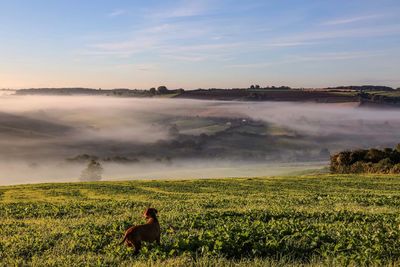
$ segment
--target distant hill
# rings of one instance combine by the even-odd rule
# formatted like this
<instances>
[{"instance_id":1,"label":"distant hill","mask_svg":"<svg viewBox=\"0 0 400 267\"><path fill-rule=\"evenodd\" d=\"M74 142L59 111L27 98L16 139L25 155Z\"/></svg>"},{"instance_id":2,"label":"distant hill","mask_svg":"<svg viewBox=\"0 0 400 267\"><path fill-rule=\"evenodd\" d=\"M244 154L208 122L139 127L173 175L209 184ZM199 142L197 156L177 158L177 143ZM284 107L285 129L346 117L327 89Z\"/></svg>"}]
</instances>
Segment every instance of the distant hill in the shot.
<instances>
[{"instance_id":1,"label":"distant hill","mask_svg":"<svg viewBox=\"0 0 400 267\"><path fill-rule=\"evenodd\" d=\"M359 91L393 91L394 89L390 87L386 86L380 86L368 85L365 85L361 86L346 86L330 87L327 89L339 89L343 90L343 89Z\"/></svg>"},{"instance_id":2,"label":"distant hill","mask_svg":"<svg viewBox=\"0 0 400 267\"><path fill-rule=\"evenodd\" d=\"M119 89L104 89L82 88L76 87L78 88L40 88L20 89L16 91L16 95L95 95L118 96L132 96L136 97L143 96L152 96L148 90L130 89L121 88Z\"/></svg>"},{"instance_id":3,"label":"distant hill","mask_svg":"<svg viewBox=\"0 0 400 267\"><path fill-rule=\"evenodd\" d=\"M70 127L47 121L43 120L35 119L27 117L10 114L4 112L0 112L0 137L5 135L8 139L13 137L26 138L42 138L55 137L67 134L68 132L73 130Z\"/></svg>"},{"instance_id":4,"label":"distant hill","mask_svg":"<svg viewBox=\"0 0 400 267\"><path fill-rule=\"evenodd\" d=\"M182 89L170 90L160 86L158 89L153 88L149 90L133 89L102 89L80 88L41 88L21 89L16 91L16 95L100 95L126 97L155 97L168 96L180 98L201 99L230 100L263 101L304 101L327 102L348 102L357 101L355 95L350 93L346 94L322 90L291 89L290 87L280 86L282 87L268 87L262 88L253 86L249 88L219 89L215 88L209 89L186 90Z\"/></svg>"},{"instance_id":5,"label":"distant hill","mask_svg":"<svg viewBox=\"0 0 400 267\"><path fill-rule=\"evenodd\" d=\"M179 98L199 99L218 100L234 100L257 101L284 101L307 102L336 103L349 102L354 102L358 101L356 94L352 93L332 92L325 90L311 90L301 89L261 88L259 89L202 89L187 91L177 96Z\"/></svg>"},{"instance_id":6,"label":"distant hill","mask_svg":"<svg viewBox=\"0 0 400 267\"><path fill-rule=\"evenodd\" d=\"M231 100L240 101L277 101L300 102L335 103L357 102L365 106L379 106L400 107L400 90L385 86L368 85L356 86L342 86L323 88L291 88L286 86L274 87L261 87L257 85L252 85L248 88L236 88L224 89L218 88L187 90L181 89L168 89L164 86L147 90L143 89L135 89L119 88L115 89L69 88L40 88L20 89L16 91L17 95L97 95L120 97L145 97L150 98L154 97L158 98L162 97L213 100L223 100L227 101Z\"/></svg>"}]
</instances>

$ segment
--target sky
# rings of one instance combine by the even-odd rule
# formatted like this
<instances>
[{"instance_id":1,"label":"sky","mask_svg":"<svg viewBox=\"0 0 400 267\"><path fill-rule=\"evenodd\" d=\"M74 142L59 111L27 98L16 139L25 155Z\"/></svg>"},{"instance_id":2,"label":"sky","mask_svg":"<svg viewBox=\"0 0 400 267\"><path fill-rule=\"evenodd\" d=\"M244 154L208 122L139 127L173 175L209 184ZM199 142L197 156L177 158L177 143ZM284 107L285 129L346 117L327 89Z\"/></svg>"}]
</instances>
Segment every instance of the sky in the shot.
<instances>
[{"instance_id":1,"label":"sky","mask_svg":"<svg viewBox=\"0 0 400 267\"><path fill-rule=\"evenodd\" d=\"M370 84L400 87L400 0L394 0L219 0L107 0L0 0L0 88L63 87L119 88L148 88L165 84L169 88L217 88L247 87L251 84L300 87L316 87Z\"/></svg>"}]
</instances>

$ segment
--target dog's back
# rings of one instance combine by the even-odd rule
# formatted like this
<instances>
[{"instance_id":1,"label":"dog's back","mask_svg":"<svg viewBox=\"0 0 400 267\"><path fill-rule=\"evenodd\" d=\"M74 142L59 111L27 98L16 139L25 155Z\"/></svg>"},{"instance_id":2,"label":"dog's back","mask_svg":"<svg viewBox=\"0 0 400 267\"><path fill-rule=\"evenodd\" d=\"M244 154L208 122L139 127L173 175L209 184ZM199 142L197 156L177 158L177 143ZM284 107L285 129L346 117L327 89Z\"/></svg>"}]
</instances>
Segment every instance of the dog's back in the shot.
<instances>
[{"instance_id":1,"label":"dog's back","mask_svg":"<svg viewBox=\"0 0 400 267\"><path fill-rule=\"evenodd\" d=\"M135 253L138 253L141 247L141 241L148 242L152 242L156 241L159 245L160 241L160 226L156 215L158 210L150 208L145 211L144 215L147 219L147 223L142 225L133 226L128 229L125 233L124 240L120 243L126 243L126 245L130 247L133 246L135 247Z\"/></svg>"}]
</instances>

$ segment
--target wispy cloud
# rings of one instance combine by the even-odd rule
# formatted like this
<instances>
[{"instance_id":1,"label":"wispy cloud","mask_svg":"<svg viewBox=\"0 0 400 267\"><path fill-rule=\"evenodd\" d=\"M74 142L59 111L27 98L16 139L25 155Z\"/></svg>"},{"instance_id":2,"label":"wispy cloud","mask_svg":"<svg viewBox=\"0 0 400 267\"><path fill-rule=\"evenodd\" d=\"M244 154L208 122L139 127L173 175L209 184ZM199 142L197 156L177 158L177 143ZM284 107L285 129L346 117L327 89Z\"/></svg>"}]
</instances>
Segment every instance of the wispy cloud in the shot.
<instances>
[{"instance_id":1,"label":"wispy cloud","mask_svg":"<svg viewBox=\"0 0 400 267\"><path fill-rule=\"evenodd\" d=\"M329 21L322 23L324 25L336 25L354 23L356 22L370 20L382 17L384 16L381 14L372 14L374 15L357 16L345 18L341 18Z\"/></svg>"},{"instance_id":2,"label":"wispy cloud","mask_svg":"<svg viewBox=\"0 0 400 267\"><path fill-rule=\"evenodd\" d=\"M114 10L107 15L109 17L115 17L120 16L124 14L126 14L126 10L120 9L116 9Z\"/></svg>"},{"instance_id":3,"label":"wispy cloud","mask_svg":"<svg viewBox=\"0 0 400 267\"><path fill-rule=\"evenodd\" d=\"M240 43L239 42L235 43L210 43L190 45L184 45L174 46L174 50L177 51L188 51L207 52L218 51L222 52L227 50L228 49L232 48L236 48L242 45L244 43Z\"/></svg>"},{"instance_id":4,"label":"wispy cloud","mask_svg":"<svg viewBox=\"0 0 400 267\"><path fill-rule=\"evenodd\" d=\"M155 10L153 9L148 11L148 16L155 19L163 19L184 18L198 16L206 14L208 8L207 1L184 0L186 1L180 1L178 5L171 7Z\"/></svg>"},{"instance_id":5,"label":"wispy cloud","mask_svg":"<svg viewBox=\"0 0 400 267\"><path fill-rule=\"evenodd\" d=\"M293 47L309 45L314 45L319 43L317 42L307 42L297 41L299 42L293 41L295 42L273 42L265 44L266 47Z\"/></svg>"},{"instance_id":6,"label":"wispy cloud","mask_svg":"<svg viewBox=\"0 0 400 267\"><path fill-rule=\"evenodd\" d=\"M349 40L385 36L400 35L400 24L382 25L366 27L361 26L340 28L328 27L323 27L319 24L312 30L279 33L272 29L261 25L262 31L258 32L257 27L248 31L257 32L254 38L245 38L249 33L244 33L240 24L233 27L228 23L236 23L228 19L218 19L208 15L213 13L216 9L212 9L207 1L182 0L174 6L168 5L163 9L159 5L153 10L143 13L144 17L136 28L127 30L116 37L106 34L86 46L86 51L80 54L92 56L107 57L127 58L131 61L138 61L146 62L145 58L165 64L176 61L193 62L204 62L235 63L226 66L232 68L263 68L273 66L277 64L287 64L299 62L346 60L375 56L371 54L356 52L341 52L317 54L313 53L305 53L301 47L310 46L320 48L323 44L338 40ZM338 25L376 18L382 15L370 15L327 21L325 25ZM260 60L262 56L269 62L248 62L248 58L256 58ZM124 10L114 10L113 16L118 16L124 14ZM276 54L272 56L272 50L276 50Z\"/></svg>"},{"instance_id":7,"label":"wispy cloud","mask_svg":"<svg viewBox=\"0 0 400 267\"><path fill-rule=\"evenodd\" d=\"M208 24L203 22L191 22L186 21L172 22L167 22L158 21L159 24L155 24L132 31L118 37L109 38L105 35L105 40L98 41L91 44L87 45L87 51L81 54L100 56L109 56L128 57L138 53L144 53L150 51L154 52L152 56L160 56L178 60L195 61L202 61L211 57L216 58L220 58L228 52L233 50L241 45L240 43L223 41L219 38L216 39L212 38L215 34Z\"/></svg>"},{"instance_id":8,"label":"wispy cloud","mask_svg":"<svg viewBox=\"0 0 400 267\"><path fill-rule=\"evenodd\" d=\"M283 64L280 62L281 63L273 62L259 62L257 63L239 64L232 64L226 65L226 67L233 68L260 68L272 66L278 64Z\"/></svg>"},{"instance_id":9,"label":"wispy cloud","mask_svg":"<svg viewBox=\"0 0 400 267\"><path fill-rule=\"evenodd\" d=\"M194 55L170 55L166 54L162 56L170 59L182 61L195 62L205 61L208 58L204 56Z\"/></svg>"},{"instance_id":10,"label":"wispy cloud","mask_svg":"<svg viewBox=\"0 0 400 267\"><path fill-rule=\"evenodd\" d=\"M155 64L144 63L142 64L134 64L129 63L125 64L119 64L111 67L114 68L115 68L123 70L131 70L148 71L154 71L157 69L157 65Z\"/></svg>"},{"instance_id":11,"label":"wispy cloud","mask_svg":"<svg viewBox=\"0 0 400 267\"><path fill-rule=\"evenodd\" d=\"M400 24L395 24L393 25L386 25L371 27L363 27L351 28L336 30L315 31L301 32L303 33L293 34L275 39L276 42L281 43L298 43L319 41L333 39L348 38L346 39L355 38L366 38L384 36L400 35Z\"/></svg>"},{"instance_id":12,"label":"wispy cloud","mask_svg":"<svg viewBox=\"0 0 400 267\"><path fill-rule=\"evenodd\" d=\"M226 61L231 59L232 55L234 55L236 51L243 43L219 43L209 43L186 45L181 44L179 45L166 45L160 49L160 56L168 58L175 60L192 62L209 61Z\"/></svg>"},{"instance_id":13,"label":"wispy cloud","mask_svg":"<svg viewBox=\"0 0 400 267\"><path fill-rule=\"evenodd\" d=\"M244 64L233 64L227 65L227 67L234 68L259 68L272 67L277 65L297 63L300 62L328 61L350 60L364 58L375 57L385 55L384 51L355 51L353 52L341 52L319 53L312 53L304 55L289 55L284 58L273 61L263 62L259 62Z\"/></svg>"},{"instance_id":14,"label":"wispy cloud","mask_svg":"<svg viewBox=\"0 0 400 267\"><path fill-rule=\"evenodd\" d=\"M98 56L107 56L128 57L134 54L146 51L151 49L155 47L158 43L156 39L149 37L141 36L134 39L125 41L113 42L106 42L88 45L88 49L81 54L87 55Z\"/></svg>"},{"instance_id":15,"label":"wispy cloud","mask_svg":"<svg viewBox=\"0 0 400 267\"><path fill-rule=\"evenodd\" d=\"M343 60L347 60L365 58L374 57L383 55L385 54L381 51L357 51L353 52L335 52L327 53L311 54L303 56L292 56L292 59L298 61L328 61Z\"/></svg>"},{"instance_id":16,"label":"wispy cloud","mask_svg":"<svg viewBox=\"0 0 400 267\"><path fill-rule=\"evenodd\" d=\"M166 23L162 24L146 28L141 30L144 33L161 33L169 31L173 29L175 27L171 24Z\"/></svg>"}]
</instances>

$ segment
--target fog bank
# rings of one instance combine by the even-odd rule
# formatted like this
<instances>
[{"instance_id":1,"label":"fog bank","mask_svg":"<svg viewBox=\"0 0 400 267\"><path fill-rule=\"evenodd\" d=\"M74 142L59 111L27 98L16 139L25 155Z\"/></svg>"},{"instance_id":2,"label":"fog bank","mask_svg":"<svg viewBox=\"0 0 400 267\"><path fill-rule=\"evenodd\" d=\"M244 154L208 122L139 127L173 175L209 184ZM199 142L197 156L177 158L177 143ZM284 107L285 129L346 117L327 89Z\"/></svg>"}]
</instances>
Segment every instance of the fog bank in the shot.
<instances>
[{"instance_id":1,"label":"fog bank","mask_svg":"<svg viewBox=\"0 0 400 267\"><path fill-rule=\"evenodd\" d=\"M82 155L88 155L100 161L104 168L104 179L214 177L275 175L274 167L293 165L306 162L328 162L330 153L341 150L365 147L392 147L400 142L400 111L396 109L374 109L360 108L355 104L327 104L305 103L216 101L175 99L124 98L100 96L18 96L3 93L0 97L0 165L3 170L0 174L0 184L7 184L40 182L77 181L81 170L86 164Z\"/></svg>"}]
</instances>

